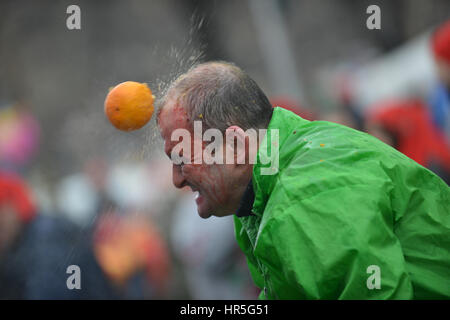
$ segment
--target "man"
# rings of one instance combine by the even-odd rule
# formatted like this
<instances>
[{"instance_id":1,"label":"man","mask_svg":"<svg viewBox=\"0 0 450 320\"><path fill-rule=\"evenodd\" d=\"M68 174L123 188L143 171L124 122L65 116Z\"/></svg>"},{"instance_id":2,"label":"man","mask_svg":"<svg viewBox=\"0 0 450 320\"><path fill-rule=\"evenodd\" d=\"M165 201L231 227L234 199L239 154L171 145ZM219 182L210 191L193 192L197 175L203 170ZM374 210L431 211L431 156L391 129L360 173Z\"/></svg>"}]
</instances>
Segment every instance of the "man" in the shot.
<instances>
[{"instance_id":1,"label":"man","mask_svg":"<svg viewBox=\"0 0 450 320\"><path fill-rule=\"evenodd\" d=\"M173 160L173 183L178 188L189 187L198 194L196 201L200 217L235 215L235 230L238 243L246 255L250 271L257 286L262 289L260 298L279 299L383 299L450 298L450 191L448 186L431 172L382 142L364 133L340 125L322 121L310 122L282 108L272 108L266 96L252 79L236 66L222 62L211 62L196 66L175 81L162 99L158 113L158 124L165 143L165 152ZM214 128L226 135L231 132L236 133L232 141L224 140L222 147L212 152L205 138L195 132L199 121L204 132ZM250 135L245 133L251 129L267 129L265 136L259 142L256 158L252 156ZM226 153L230 149L234 151L226 162L211 163L206 160L218 153ZM188 137L195 152L179 147L180 137ZM180 130L195 134L180 136ZM239 144L245 148L233 148Z\"/></svg>"}]
</instances>

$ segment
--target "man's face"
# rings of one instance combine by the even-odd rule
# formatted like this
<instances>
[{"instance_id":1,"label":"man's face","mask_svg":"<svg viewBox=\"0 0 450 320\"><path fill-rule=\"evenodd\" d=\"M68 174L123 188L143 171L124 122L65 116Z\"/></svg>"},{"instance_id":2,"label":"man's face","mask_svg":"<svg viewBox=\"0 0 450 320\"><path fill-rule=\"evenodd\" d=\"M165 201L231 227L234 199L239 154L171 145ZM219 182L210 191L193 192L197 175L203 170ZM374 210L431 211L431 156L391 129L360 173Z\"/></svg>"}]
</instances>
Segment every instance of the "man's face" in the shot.
<instances>
[{"instance_id":1,"label":"man's face","mask_svg":"<svg viewBox=\"0 0 450 320\"><path fill-rule=\"evenodd\" d=\"M169 158L171 158L172 150L180 141L171 141L172 132L177 129L185 129L189 131L191 139L191 164L173 164L173 184L178 188L189 186L194 192L198 192L196 198L196 202L199 215L203 218L207 218L212 215L219 216L226 216L234 213L237 208L244 191L249 181L245 182L245 178L249 179L243 172L244 168L238 166L233 164L207 164L203 161L199 164L194 164L194 159L203 156L195 152L194 144L196 139L201 139L201 137L195 137L186 112L175 100L169 100L164 107L158 118L158 122L161 133L164 140L165 152ZM206 145L205 143L200 142L202 146L202 153Z\"/></svg>"}]
</instances>

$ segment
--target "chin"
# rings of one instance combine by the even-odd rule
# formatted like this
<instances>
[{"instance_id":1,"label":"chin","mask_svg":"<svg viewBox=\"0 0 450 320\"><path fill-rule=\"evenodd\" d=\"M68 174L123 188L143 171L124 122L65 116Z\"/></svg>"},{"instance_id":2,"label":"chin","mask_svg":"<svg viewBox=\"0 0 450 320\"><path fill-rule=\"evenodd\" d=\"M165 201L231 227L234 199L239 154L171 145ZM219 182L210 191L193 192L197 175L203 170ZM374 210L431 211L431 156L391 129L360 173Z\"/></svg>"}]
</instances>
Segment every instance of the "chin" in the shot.
<instances>
[{"instance_id":1,"label":"chin","mask_svg":"<svg viewBox=\"0 0 450 320\"><path fill-rule=\"evenodd\" d=\"M202 197L199 202L199 200L198 198L196 202L197 204L197 208L198 214L201 218L206 219L212 216L212 211L209 205L207 200Z\"/></svg>"},{"instance_id":2,"label":"chin","mask_svg":"<svg viewBox=\"0 0 450 320\"><path fill-rule=\"evenodd\" d=\"M203 205L198 205L197 208L198 214L201 218L206 219L212 216L213 214L211 209L210 211L210 208Z\"/></svg>"},{"instance_id":3,"label":"chin","mask_svg":"<svg viewBox=\"0 0 450 320\"><path fill-rule=\"evenodd\" d=\"M206 219L212 216L212 214L210 213L204 213L200 211L198 211L198 214L201 218Z\"/></svg>"},{"instance_id":4,"label":"chin","mask_svg":"<svg viewBox=\"0 0 450 320\"><path fill-rule=\"evenodd\" d=\"M214 203L210 202L208 198L200 195L196 198L197 208L198 214L201 218L206 219L212 216L221 217L228 215L230 215L224 213L221 206L216 203Z\"/></svg>"}]
</instances>

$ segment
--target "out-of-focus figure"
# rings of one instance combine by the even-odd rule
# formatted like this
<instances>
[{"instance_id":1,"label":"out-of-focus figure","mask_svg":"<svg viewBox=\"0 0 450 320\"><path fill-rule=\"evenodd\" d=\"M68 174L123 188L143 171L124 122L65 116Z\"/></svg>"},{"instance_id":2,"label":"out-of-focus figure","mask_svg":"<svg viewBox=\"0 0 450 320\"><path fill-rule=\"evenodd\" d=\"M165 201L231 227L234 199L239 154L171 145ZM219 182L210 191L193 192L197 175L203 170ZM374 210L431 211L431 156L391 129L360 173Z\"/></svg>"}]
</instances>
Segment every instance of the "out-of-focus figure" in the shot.
<instances>
[{"instance_id":1,"label":"out-of-focus figure","mask_svg":"<svg viewBox=\"0 0 450 320\"><path fill-rule=\"evenodd\" d=\"M82 227L89 227L91 223L95 220L96 215L99 205L99 195L88 176L83 173L77 173L63 178L56 189L56 197L57 207L60 213L62 214L71 221Z\"/></svg>"},{"instance_id":2,"label":"out-of-focus figure","mask_svg":"<svg viewBox=\"0 0 450 320\"><path fill-rule=\"evenodd\" d=\"M447 21L434 32L431 37L430 46L436 65L438 82L432 91L429 100L425 102L421 98L400 99L375 103L366 114L366 131L394 147L417 162L433 171L449 184L450 180L450 21Z\"/></svg>"},{"instance_id":3,"label":"out-of-focus figure","mask_svg":"<svg viewBox=\"0 0 450 320\"><path fill-rule=\"evenodd\" d=\"M121 296L126 299L140 299L161 298L165 297L170 271L170 261L165 243L154 225L150 223L149 219L129 214L121 216L113 212L103 213L97 222L97 227L94 238L95 254L102 268Z\"/></svg>"},{"instance_id":4,"label":"out-of-focus figure","mask_svg":"<svg viewBox=\"0 0 450 320\"><path fill-rule=\"evenodd\" d=\"M36 210L30 197L28 188L25 185L19 178L14 175L2 172L0 174L0 254L5 252L10 247L11 247L18 238L25 224L32 220L35 216Z\"/></svg>"},{"instance_id":5,"label":"out-of-focus figure","mask_svg":"<svg viewBox=\"0 0 450 320\"><path fill-rule=\"evenodd\" d=\"M429 111L425 103L417 99L412 100L399 100L379 103L372 107L367 119L367 132L395 148L417 162L433 171L441 177L445 182L450 183L450 146L441 131L433 125Z\"/></svg>"},{"instance_id":6,"label":"out-of-focus figure","mask_svg":"<svg viewBox=\"0 0 450 320\"><path fill-rule=\"evenodd\" d=\"M119 299L157 299L166 298L170 272L170 261L165 242L159 231L159 225L155 223L153 219L159 212L162 204L160 192L156 184L163 180L157 178L157 174L161 174L161 169L152 171L145 163L135 162L131 163L127 162L113 166L108 165L106 159L96 156L86 161L81 172L75 173L63 178L58 186L57 198L59 211L70 220L85 230L87 234L92 235L92 240L90 244L95 254L95 258L98 262L110 285L112 293Z\"/></svg>"},{"instance_id":7,"label":"out-of-focus figure","mask_svg":"<svg viewBox=\"0 0 450 320\"><path fill-rule=\"evenodd\" d=\"M450 20L449 20L437 29L432 36L431 43L432 52L434 56L438 74L438 82L430 97L430 104L433 121L445 134L449 142L450 140Z\"/></svg>"},{"instance_id":8,"label":"out-of-focus figure","mask_svg":"<svg viewBox=\"0 0 450 320\"><path fill-rule=\"evenodd\" d=\"M19 176L11 173L0 172L0 299L113 299L118 298L113 292L96 261L85 234L73 225L65 220L45 215L39 214L28 188ZM65 272L70 265L77 265L81 271L81 289L68 289L67 280L70 275Z\"/></svg>"},{"instance_id":9,"label":"out-of-focus figure","mask_svg":"<svg viewBox=\"0 0 450 320\"><path fill-rule=\"evenodd\" d=\"M23 105L19 104L4 104L0 106L0 165L4 168L8 168L14 170L20 170L32 160L38 149L40 133L40 129L37 121L29 112L25 110Z\"/></svg>"}]
</instances>

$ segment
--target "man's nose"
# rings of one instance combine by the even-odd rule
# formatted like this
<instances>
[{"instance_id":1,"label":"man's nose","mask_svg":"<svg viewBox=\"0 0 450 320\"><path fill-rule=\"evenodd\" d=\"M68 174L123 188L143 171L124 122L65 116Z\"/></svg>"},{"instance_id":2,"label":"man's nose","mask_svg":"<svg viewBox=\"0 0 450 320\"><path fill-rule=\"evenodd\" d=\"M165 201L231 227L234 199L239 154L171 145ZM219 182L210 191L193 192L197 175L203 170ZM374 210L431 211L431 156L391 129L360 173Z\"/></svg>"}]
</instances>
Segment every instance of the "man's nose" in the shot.
<instances>
[{"instance_id":1,"label":"man's nose","mask_svg":"<svg viewBox=\"0 0 450 320\"><path fill-rule=\"evenodd\" d=\"M174 163L173 168L173 183L176 188L183 188L186 184L186 180L182 173L180 165L175 165Z\"/></svg>"}]
</instances>

